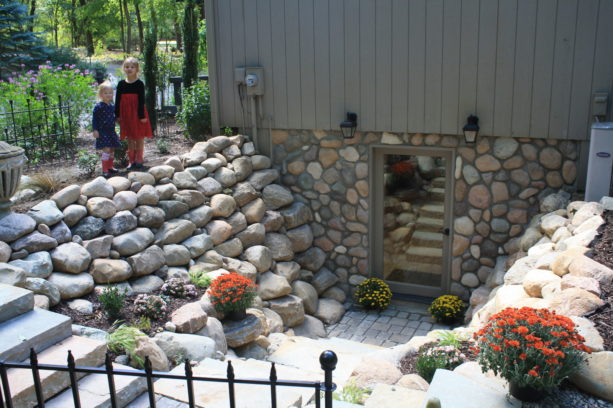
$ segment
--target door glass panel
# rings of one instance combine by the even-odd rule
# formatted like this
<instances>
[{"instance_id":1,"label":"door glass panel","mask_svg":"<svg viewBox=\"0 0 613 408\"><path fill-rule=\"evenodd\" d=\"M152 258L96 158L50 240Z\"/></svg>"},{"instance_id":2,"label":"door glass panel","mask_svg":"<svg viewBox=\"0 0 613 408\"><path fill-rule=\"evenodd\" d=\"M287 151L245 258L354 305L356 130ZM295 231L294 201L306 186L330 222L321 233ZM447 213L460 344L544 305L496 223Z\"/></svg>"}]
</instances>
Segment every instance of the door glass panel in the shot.
<instances>
[{"instance_id":1,"label":"door glass panel","mask_svg":"<svg viewBox=\"0 0 613 408\"><path fill-rule=\"evenodd\" d=\"M445 215L445 157L402 154L384 154L383 159L384 170L383 175L384 194L383 201L383 267L385 280L392 283L426 286L440 288L442 284L444 223Z\"/></svg>"}]
</instances>

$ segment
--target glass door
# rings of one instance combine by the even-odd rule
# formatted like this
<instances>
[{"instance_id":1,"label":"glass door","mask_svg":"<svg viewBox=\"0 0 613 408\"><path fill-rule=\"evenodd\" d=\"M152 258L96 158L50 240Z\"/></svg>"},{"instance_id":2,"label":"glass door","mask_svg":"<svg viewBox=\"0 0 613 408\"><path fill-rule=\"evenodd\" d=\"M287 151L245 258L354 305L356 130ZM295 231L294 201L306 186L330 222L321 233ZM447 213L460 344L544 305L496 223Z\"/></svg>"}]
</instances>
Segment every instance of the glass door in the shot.
<instances>
[{"instance_id":1,"label":"glass door","mask_svg":"<svg viewBox=\"0 0 613 408\"><path fill-rule=\"evenodd\" d=\"M388 283L394 292L424 296L437 296L447 291L449 284L449 255L450 227L448 211L451 204L450 184L452 177L452 151L444 149L394 148L383 147L374 149L372 172L374 192L373 197L373 210L371 214L372 242L371 270Z\"/></svg>"}]
</instances>

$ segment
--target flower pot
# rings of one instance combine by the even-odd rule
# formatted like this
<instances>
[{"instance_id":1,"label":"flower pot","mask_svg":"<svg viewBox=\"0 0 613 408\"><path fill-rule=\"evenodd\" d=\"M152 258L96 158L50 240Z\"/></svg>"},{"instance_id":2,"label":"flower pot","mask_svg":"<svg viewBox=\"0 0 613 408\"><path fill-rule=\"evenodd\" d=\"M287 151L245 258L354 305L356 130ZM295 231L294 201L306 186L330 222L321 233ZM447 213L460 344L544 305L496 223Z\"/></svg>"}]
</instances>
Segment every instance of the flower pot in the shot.
<instances>
[{"instance_id":1,"label":"flower pot","mask_svg":"<svg viewBox=\"0 0 613 408\"><path fill-rule=\"evenodd\" d=\"M230 320L236 321L240 321L247 317L247 314L245 309L240 309L242 310L236 310L226 313L226 317Z\"/></svg>"},{"instance_id":2,"label":"flower pot","mask_svg":"<svg viewBox=\"0 0 613 408\"><path fill-rule=\"evenodd\" d=\"M537 402L543 399L547 396L547 392L542 390L538 390L532 387L528 386L520 386L514 382L509 382L509 390L510 394L519 400L525 402Z\"/></svg>"}]
</instances>

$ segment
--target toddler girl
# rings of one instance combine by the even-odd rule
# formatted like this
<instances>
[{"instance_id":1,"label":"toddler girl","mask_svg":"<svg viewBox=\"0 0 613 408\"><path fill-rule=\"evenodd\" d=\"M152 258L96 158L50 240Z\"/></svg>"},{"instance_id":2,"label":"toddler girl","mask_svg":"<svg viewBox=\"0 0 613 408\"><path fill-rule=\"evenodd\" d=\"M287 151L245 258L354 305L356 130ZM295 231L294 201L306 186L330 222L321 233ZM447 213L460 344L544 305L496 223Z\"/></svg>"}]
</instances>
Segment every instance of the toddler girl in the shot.
<instances>
[{"instance_id":1,"label":"toddler girl","mask_svg":"<svg viewBox=\"0 0 613 408\"><path fill-rule=\"evenodd\" d=\"M137 59L133 57L128 57L123 64L123 70L127 78L119 82L117 87L115 109L115 114L120 126L120 133L121 139L128 139L128 148L127 153L130 164L128 170L143 169L144 137L152 138L152 132L147 111L145 107L145 92L144 83L138 78L139 68L139 63Z\"/></svg>"},{"instance_id":2,"label":"toddler girl","mask_svg":"<svg viewBox=\"0 0 613 408\"><path fill-rule=\"evenodd\" d=\"M110 82L106 81L99 85L97 96L98 103L94 107L92 120L93 136L96 140L95 148L101 150L102 172L104 177L107 178L118 171L113 167L114 149L121 146L119 139L115 130L115 109L112 103L113 99L113 89Z\"/></svg>"}]
</instances>

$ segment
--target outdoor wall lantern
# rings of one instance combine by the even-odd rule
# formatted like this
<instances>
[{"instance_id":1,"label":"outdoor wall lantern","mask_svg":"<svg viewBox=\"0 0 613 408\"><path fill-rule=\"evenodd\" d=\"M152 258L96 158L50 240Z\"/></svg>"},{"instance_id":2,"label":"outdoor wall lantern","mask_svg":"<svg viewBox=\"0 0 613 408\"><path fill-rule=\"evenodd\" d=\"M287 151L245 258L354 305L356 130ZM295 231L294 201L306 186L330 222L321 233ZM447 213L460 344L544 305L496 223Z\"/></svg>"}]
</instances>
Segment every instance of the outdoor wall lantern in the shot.
<instances>
[{"instance_id":1,"label":"outdoor wall lantern","mask_svg":"<svg viewBox=\"0 0 613 408\"><path fill-rule=\"evenodd\" d=\"M464 137L467 144L473 144L475 143L480 129L478 125L479 117L473 115L468 116L466 125L463 128Z\"/></svg>"},{"instance_id":2,"label":"outdoor wall lantern","mask_svg":"<svg viewBox=\"0 0 613 408\"><path fill-rule=\"evenodd\" d=\"M357 126L357 113L346 112L346 118L340 125L341 130L344 138L350 139L354 137Z\"/></svg>"}]
</instances>

